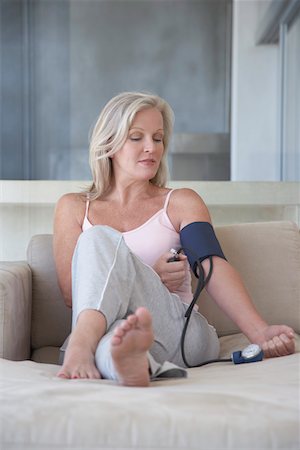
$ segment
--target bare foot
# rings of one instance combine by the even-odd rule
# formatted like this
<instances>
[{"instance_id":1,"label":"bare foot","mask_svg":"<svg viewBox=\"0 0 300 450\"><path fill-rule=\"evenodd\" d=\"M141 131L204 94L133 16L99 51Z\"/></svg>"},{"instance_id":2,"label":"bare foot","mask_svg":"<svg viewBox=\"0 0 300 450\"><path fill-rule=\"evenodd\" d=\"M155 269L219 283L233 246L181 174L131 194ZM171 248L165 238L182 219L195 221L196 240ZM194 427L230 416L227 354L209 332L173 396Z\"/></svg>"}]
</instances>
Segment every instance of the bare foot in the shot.
<instances>
[{"instance_id":1,"label":"bare foot","mask_svg":"<svg viewBox=\"0 0 300 450\"><path fill-rule=\"evenodd\" d=\"M135 314L129 316L120 326L115 329L111 342L111 352L115 368L117 372L118 379L121 384L128 386L148 386L150 381L149 372L149 366L147 352L151 346L154 340L152 325L152 319L150 313L146 308L141 307L136 310Z\"/></svg>"},{"instance_id":2,"label":"bare foot","mask_svg":"<svg viewBox=\"0 0 300 450\"><path fill-rule=\"evenodd\" d=\"M64 361L62 366L57 375L57 376L61 378L72 379L84 378L97 379L101 378L101 376L95 365L94 360L94 355L92 351L85 345L78 343L77 339L72 339L71 335L70 341L66 350Z\"/></svg>"},{"instance_id":3,"label":"bare foot","mask_svg":"<svg viewBox=\"0 0 300 450\"><path fill-rule=\"evenodd\" d=\"M62 378L94 378L99 379L101 376L95 365L94 357L97 346L106 329L106 320L102 313L96 310L83 310L80 314L77 320L77 323L70 337L66 351L63 365L57 375Z\"/></svg>"}]
</instances>

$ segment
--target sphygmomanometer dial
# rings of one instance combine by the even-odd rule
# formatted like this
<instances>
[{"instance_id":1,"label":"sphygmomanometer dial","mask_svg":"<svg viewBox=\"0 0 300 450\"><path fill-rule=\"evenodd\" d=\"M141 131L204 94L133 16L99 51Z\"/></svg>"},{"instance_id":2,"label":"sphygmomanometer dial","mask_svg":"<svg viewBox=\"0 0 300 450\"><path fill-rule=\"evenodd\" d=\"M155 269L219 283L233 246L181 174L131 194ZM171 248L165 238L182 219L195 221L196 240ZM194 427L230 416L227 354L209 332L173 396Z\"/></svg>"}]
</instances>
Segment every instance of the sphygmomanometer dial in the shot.
<instances>
[{"instance_id":1,"label":"sphygmomanometer dial","mask_svg":"<svg viewBox=\"0 0 300 450\"><path fill-rule=\"evenodd\" d=\"M242 354L241 354L243 358L248 359L252 358L256 356L261 352L261 348L256 344L249 344L244 350L243 348Z\"/></svg>"}]
</instances>

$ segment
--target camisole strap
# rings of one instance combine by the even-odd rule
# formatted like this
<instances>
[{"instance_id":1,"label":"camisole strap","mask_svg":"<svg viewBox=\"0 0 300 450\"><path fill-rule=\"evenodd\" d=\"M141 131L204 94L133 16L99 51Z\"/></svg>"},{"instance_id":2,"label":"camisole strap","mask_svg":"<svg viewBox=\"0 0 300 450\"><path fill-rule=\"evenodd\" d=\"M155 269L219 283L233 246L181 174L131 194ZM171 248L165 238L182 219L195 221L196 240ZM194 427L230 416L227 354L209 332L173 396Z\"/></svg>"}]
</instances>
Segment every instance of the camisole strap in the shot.
<instances>
[{"instance_id":1,"label":"camisole strap","mask_svg":"<svg viewBox=\"0 0 300 450\"><path fill-rule=\"evenodd\" d=\"M168 211L167 210L168 205L170 197L170 196L174 190L172 189L168 192L163 208L164 212Z\"/></svg>"},{"instance_id":2,"label":"camisole strap","mask_svg":"<svg viewBox=\"0 0 300 450\"><path fill-rule=\"evenodd\" d=\"M90 201L88 193L87 195L86 206L84 220L88 220L88 213Z\"/></svg>"}]
</instances>

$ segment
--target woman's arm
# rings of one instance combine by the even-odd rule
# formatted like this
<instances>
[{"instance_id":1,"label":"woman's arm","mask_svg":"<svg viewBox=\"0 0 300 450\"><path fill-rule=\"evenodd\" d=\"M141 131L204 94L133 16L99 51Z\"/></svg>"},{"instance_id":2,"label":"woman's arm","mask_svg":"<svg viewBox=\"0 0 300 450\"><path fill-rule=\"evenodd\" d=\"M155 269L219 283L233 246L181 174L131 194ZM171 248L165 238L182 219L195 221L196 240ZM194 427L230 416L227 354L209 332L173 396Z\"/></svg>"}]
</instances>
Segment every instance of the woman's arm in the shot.
<instances>
[{"instance_id":1,"label":"woman's arm","mask_svg":"<svg viewBox=\"0 0 300 450\"><path fill-rule=\"evenodd\" d=\"M80 194L67 194L60 198L55 208L54 225L54 239L53 243L54 257L57 273L59 286L67 306L72 307L72 290L71 271L72 257L78 238L82 231L81 225L84 214L85 205Z\"/></svg>"},{"instance_id":2,"label":"woman's arm","mask_svg":"<svg viewBox=\"0 0 300 450\"><path fill-rule=\"evenodd\" d=\"M269 357L274 356L282 356L295 352L294 333L290 327L283 325L269 326L258 313L237 271L226 261L218 257L213 257L213 265L214 265L212 277L207 286L207 291L219 306L237 325L248 338L250 342L259 344L264 350L265 356ZM206 274L209 269L209 261L205 260L202 264Z\"/></svg>"},{"instance_id":3,"label":"woman's arm","mask_svg":"<svg viewBox=\"0 0 300 450\"><path fill-rule=\"evenodd\" d=\"M226 261L219 257L213 257L213 272L210 280L207 286L207 291L218 305L237 325L248 338L251 342L259 344L263 349L266 356L277 356L286 355L294 352L295 348L294 337L294 332L290 327L283 325L279 325L269 326L257 311L237 271ZM199 221L204 221L211 222L207 208L202 199L194 192L188 189L181 189L174 198L173 210L169 213L175 218L177 210L180 231L185 226L192 222ZM202 264L206 275L209 269L209 261L205 260Z\"/></svg>"}]
</instances>

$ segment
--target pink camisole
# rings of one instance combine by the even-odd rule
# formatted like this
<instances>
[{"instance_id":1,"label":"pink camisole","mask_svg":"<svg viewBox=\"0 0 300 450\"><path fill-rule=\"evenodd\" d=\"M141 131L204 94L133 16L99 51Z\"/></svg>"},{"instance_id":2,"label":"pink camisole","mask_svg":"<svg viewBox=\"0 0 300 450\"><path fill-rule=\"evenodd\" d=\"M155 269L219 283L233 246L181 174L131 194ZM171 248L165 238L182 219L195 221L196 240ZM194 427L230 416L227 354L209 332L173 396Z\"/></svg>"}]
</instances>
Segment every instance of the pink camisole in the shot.
<instances>
[{"instance_id":1,"label":"pink camisole","mask_svg":"<svg viewBox=\"0 0 300 450\"><path fill-rule=\"evenodd\" d=\"M179 234L174 228L168 216L167 211L170 196L173 190L169 190L163 207L143 224L135 229L122 233L124 239L130 250L142 260L146 264L152 267L162 254L169 251L171 248L178 249L180 246L180 238ZM178 290L175 293L180 297L183 302L188 303L192 300L191 277L187 261L187 268L185 280ZM87 198L86 206L86 210L82 226L82 230L84 231L93 226L88 219L89 201Z\"/></svg>"}]
</instances>

